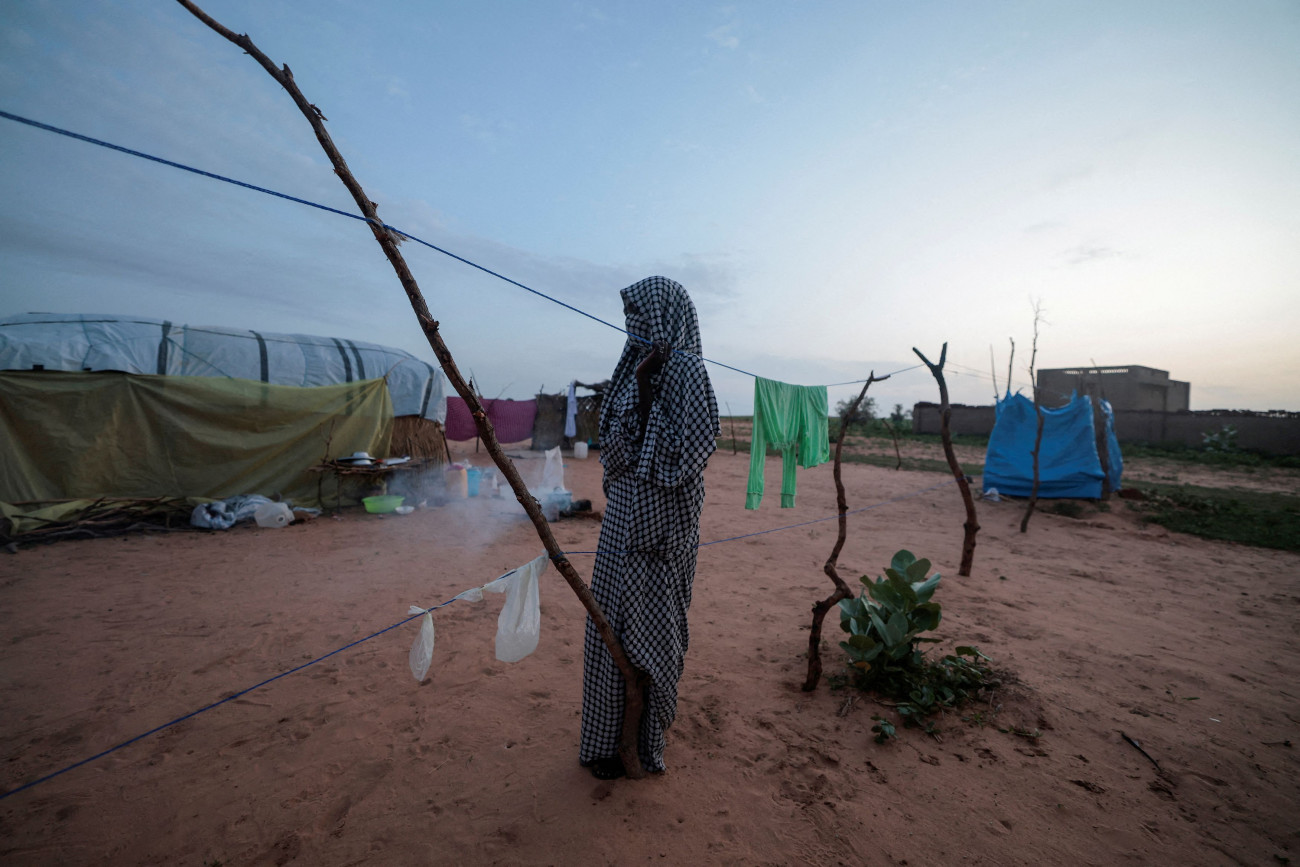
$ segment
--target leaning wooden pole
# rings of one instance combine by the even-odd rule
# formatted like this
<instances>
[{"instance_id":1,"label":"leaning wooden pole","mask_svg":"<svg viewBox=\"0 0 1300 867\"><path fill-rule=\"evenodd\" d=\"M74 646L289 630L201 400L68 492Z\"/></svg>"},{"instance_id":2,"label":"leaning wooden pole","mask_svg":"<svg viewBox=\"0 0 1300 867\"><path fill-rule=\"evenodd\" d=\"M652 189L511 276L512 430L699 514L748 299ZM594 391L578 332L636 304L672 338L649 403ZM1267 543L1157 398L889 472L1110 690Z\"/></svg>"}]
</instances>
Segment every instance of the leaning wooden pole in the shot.
<instances>
[{"instance_id":1,"label":"leaning wooden pole","mask_svg":"<svg viewBox=\"0 0 1300 867\"><path fill-rule=\"evenodd\" d=\"M645 775L637 753L637 736L644 705L645 675L633 666L602 609L557 542L536 500L529 492L513 462L505 454L475 392L459 370L440 333L439 324L430 313L423 295L399 250L401 236L385 227L377 215L377 208L357 181L324 127L324 114L306 99L297 86L287 65L278 68L245 34L235 34L188 0L177 1L215 32L244 50L284 87L312 127L334 170L353 198L396 273L420 325L447 378L469 408L483 443L533 524L551 560L578 597L610 651L626 682L626 707L619 753L629 777L638 778Z\"/></svg>"},{"instance_id":2,"label":"leaning wooden pole","mask_svg":"<svg viewBox=\"0 0 1300 867\"><path fill-rule=\"evenodd\" d=\"M837 588L833 594L813 606L813 617L809 640L807 677L802 687L803 691L813 691L818 684L823 669L820 654L820 644L824 618L839 602L852 596L852 591L837 572L837 560L846 541L847 521L847 500L841 472L841 454L849 423L865 396L870 384L888 379L889 375L877 379L872 371L857 397L841 416L834 457L833 473L837 491L838 513L838 536L830 556L824 565L824 570Z\"/></svg>"},{"instance_id":3,"label":"leaning wooden pole","mask_svg":"<svg viewBox=\"0 0 1300 867\"><path fill-rule=\"evenodd\" d=\"M966 512L961 562L958 575L970 576L979 527L974 501L967 478L958 461L952 443L950 427L951 408L943 368L946 361L947 343L944 342L937 366L933 363L916 347L913 351L927 366L939 385L941 401L941 437L947 461L960 489Z\"/></svg>"}]
</instances>

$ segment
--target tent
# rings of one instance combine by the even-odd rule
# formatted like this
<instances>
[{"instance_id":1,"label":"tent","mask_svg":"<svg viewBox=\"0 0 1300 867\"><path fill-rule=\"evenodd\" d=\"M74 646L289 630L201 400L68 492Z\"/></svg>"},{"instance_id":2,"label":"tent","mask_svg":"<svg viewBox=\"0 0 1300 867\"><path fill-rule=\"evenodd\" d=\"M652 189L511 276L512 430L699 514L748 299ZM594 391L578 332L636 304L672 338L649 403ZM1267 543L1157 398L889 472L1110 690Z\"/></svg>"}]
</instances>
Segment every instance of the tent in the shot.
<instances>
[{"instance_id":1,"label":"tent","mask_svg":"<svg viewBox=\"0 0 1300 867\"><path fill-rule=\"evenodd\" d=\"M0 503L32 505L70 499L174 497L222 498L246 493L281 494L303 504L316 502L321 492L320 476L307 470L325 459L361 451L387 455L396 415L440 422L446 417L441 371L403 351L352 340L177 325L162 320L92 315L27 314L0 320L0 441Z\"/></svg>"},{"instance_id":2,"label":"tent","mask_svg":"<svg viewBox=\"0 0 1300 867\"><path fill-rule=\"evenodd\" d=\"M1043 408L1044 423L1039 464L1039 498L1101 498L1103 491L1103 481L1108 479L1110 491L1119 490L1122 472L1122 455L1114 432L1112 408L1104 401L1093 402L1088 396L1073 395L1065 406L1053 409ZM997 417L987 450L983 478L984 492L994 489L1000 494L1028 497L1033 490L1033 452L1037 424L1033 402L1019 394L1009 395L997 404ZM1106 456L1106 466L1103 470L1102 447ZM1104 428L1102 437L1097 435L1099 425Z\"/></svg>"},{"instance_id":3,"label":"tent","mask_svg":"<svg viewBox=\"0 0 1300 867\"><path fill-rule=\"evenodd\" d=\"M307 387L348 383L374 378L384 378L392 398L394 416L414 415L441 423L446 420L441 371L404 351L350 339L175 324L169 321L139 317L67 314L25 314L0 319L0 370L115 371L143 375L215 377L250 380L277 385Z\"/></svg>"}]
</instances>

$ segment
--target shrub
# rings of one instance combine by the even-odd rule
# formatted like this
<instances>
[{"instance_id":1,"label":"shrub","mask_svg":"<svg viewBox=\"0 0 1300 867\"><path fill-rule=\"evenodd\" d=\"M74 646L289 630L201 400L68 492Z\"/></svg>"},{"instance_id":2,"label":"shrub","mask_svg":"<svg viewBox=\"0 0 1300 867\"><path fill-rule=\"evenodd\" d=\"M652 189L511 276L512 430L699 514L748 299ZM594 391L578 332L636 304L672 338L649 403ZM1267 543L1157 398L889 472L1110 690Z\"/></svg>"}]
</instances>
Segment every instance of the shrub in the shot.
<instances>
[{"instance_id":1,"label":"shrub","mask_svg":"<svg viewBox=\"0 0 1300 867\"><path fill-rule=\"evenodd\" d=\"M996 685L984 655L976 647L962 646L937 661L927 661L919 645L939 641L922 634L933 630L941 623L941 606L932 599L942 577L937 573L929 576L930 560L918 559L906 549L895 553L884 575L874 581L862 575L863 594L840 602L842 628L849 638L840 644L847 654L853 683L860 688L871 690L897 701L896 708L905 725L922 727L927 733L934 733L934 724L926 721L933 713L957 707L977 695L982 689ZM878 744L891 739L894 730L877 717L879 724L873 728Z\"/></svg>"}]
</instances>

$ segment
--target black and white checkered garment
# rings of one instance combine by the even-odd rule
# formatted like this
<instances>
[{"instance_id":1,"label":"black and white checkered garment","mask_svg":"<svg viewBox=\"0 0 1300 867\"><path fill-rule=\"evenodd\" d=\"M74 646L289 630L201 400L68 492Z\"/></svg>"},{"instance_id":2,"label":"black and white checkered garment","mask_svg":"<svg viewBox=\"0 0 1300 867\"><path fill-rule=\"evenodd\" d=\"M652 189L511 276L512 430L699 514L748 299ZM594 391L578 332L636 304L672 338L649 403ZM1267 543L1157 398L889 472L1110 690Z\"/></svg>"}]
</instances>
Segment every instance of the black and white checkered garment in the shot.
<instances>
[{"instance_id":1,"label":"black and white checkered garment","mask_svg":"<svg viewBox=\"0 0 1300 867\"><path fill-rule=\"evenodd\" d=\"M655 276L622 290L629 332L652 341L664 340L691 356L674 352L651 384L655 393L644 437L639 434L637 366L651 348L629 338L604 397L599 427L606 502L591 587L634 666L649 675L648 706L641 725L638 746L641 763L648 770L663 770L664 734L676 715L677 689L689 640L687 621L696 564L700 514L704 500L703 472L719 431L716 400L704 365L695 308L679 283ZM590 619L586 625L580 758L584 762L616 755L625 702L623 678Z\"/></svg>"}]
</instances>

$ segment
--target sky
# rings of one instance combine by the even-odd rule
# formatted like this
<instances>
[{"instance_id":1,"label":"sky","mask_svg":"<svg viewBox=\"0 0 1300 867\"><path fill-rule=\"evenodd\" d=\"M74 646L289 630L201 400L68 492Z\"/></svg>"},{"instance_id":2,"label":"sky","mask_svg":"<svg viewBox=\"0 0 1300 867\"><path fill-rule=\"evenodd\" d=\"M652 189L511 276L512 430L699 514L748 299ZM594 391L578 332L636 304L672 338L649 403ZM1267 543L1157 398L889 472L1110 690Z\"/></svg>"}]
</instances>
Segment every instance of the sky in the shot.
<instances>
[{"instance_id":1,"label":"sky","mask_svg":"<svg viewBox=\"0 0 1300 867\"><path fill-rule=\"evenodd\" d=\"M403 231L614 324L623 323L619 289L654 273L681 281L697 304L706 357L773 380L827 385L900 371L868 392L885 408L939 398L913 347L936 361L945 342L951 400L986 405L998 390L1028 388L1036 307L1040 312L1036 367L1142 364L1189 382L1192 409L1300 409L1300 5L1290 0L1027 2L547 2L206 1L200 6L291 71L385 221ZM400 347L434 361L394 273L362 223L0 119L0 316L33 311L147 316L200 325L345 337ZM356 209L290 97L251 59L172 2L10 0L0 5L0 110L354 213ZM410 241L401 247L458 364L488 397L523 397L609 376L625 339L622 333ZM709 368L723 413L751 411L753 378L718 366ZM830 388L830 405L856 394L856 385Z\"/></svg>"}]
</instances>

